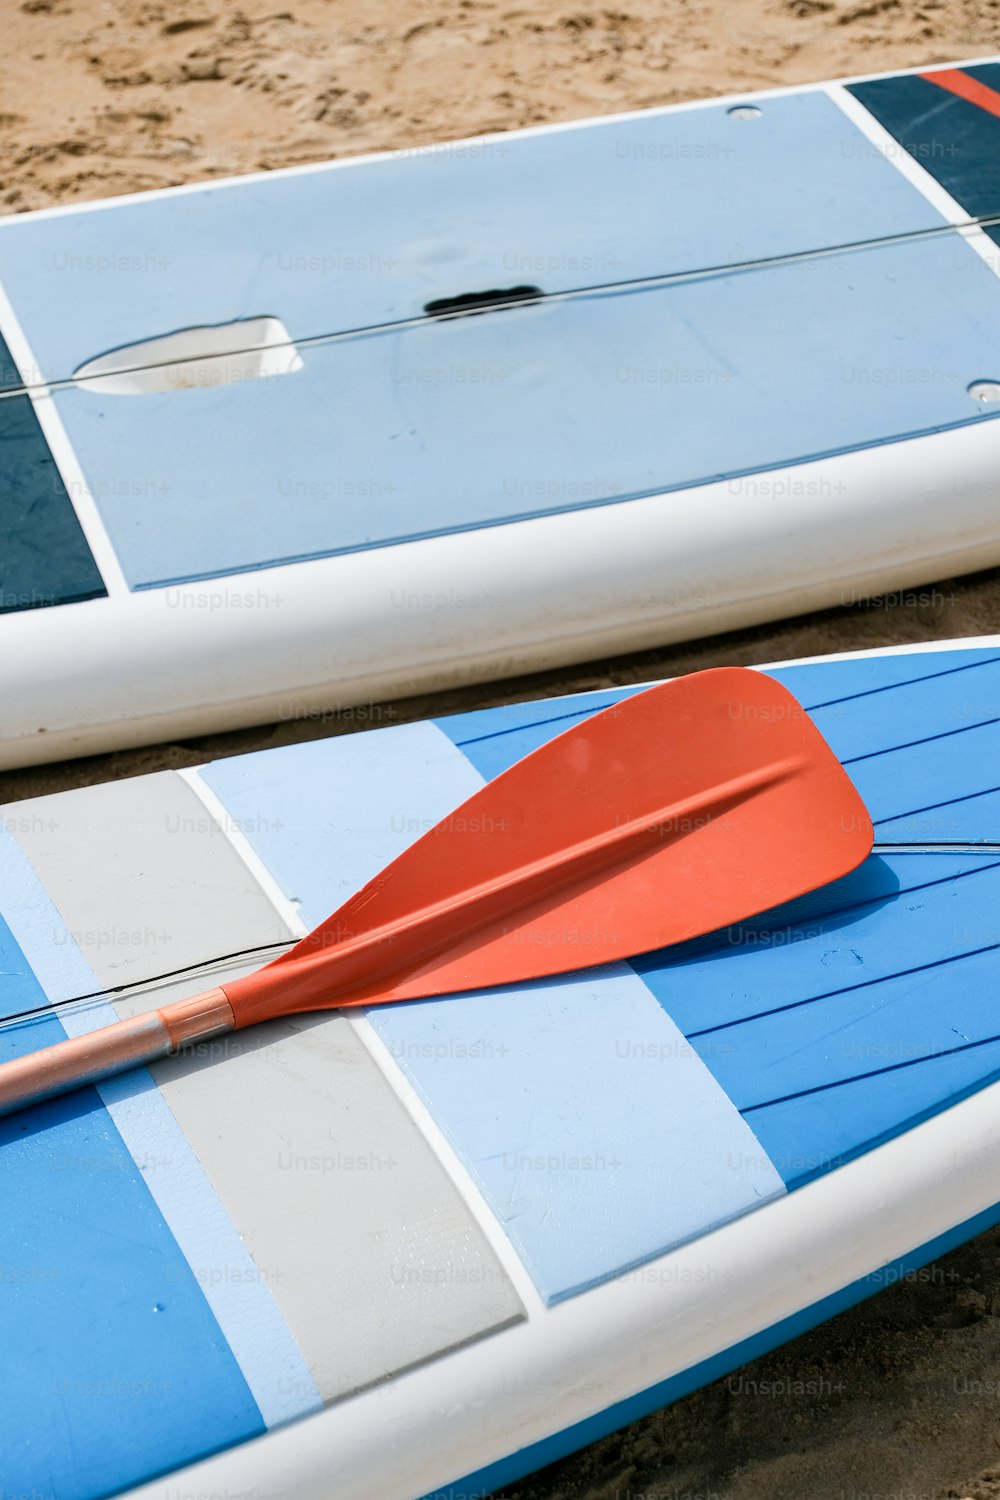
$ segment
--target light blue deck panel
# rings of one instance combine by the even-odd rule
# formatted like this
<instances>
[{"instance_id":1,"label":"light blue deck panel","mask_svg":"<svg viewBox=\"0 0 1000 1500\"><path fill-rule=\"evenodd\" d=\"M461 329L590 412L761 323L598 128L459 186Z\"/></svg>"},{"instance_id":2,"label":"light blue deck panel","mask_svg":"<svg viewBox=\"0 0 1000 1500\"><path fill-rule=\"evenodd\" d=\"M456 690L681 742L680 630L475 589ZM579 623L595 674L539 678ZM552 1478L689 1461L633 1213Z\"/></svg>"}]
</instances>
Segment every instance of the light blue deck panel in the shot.
<instances>
[{"instance_id":1,"label":"light blue deck panel","mask_svg":"<svg viewBox=\"0 0 1000 1500\"><path fill-rule=\"evenodd\" d=\"M420 315L428 300L531 283L547 293L783 255L936 226L943 219L823 92L818 90L760 101L760 118L740 122L719 105L598 122L585 127L404 152L383 159L247 181L43 218L0 223L0 278L45 379L67 378L84 362L115 347L192 326L267 315L282 317L294 339Z\"/></svg>"},{"instance_id":2,"label":"light blue deck panel","mask_svg":"<svg viewBox=\"0 0 1000 1500\"><path fill-rule=\"evenodd\" d=\"M156 586L662 493L952 426L994 419L967 394L968 383L994 370L1000 341L1000 282L956 235L643 290L541 304L310 347L294 374L217 387L127 397L79 387L56 392L56 406L131 586ZM757 491L736 489L752 509ZM666 517L683 501L662 499Z\"/></svg>"}]
</instances>

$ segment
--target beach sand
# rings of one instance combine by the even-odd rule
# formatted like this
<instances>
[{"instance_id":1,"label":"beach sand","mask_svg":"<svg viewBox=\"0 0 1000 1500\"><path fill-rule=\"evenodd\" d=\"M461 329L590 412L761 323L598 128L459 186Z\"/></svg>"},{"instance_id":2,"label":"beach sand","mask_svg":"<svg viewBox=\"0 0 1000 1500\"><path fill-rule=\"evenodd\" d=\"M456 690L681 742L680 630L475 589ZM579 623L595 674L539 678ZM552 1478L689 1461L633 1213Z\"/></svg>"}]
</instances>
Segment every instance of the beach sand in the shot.
<instances>
[{"instance_id":1,"label":"beach sand","mask_svg":"<svg viewBox=\"0 0 1000 1500\"><path fill-rule=\"evenodd\" d=\"M618 0L623 9L549 0L291 0L291 10L132 0L6 0L0 76L0 208L9 212L333 157L673 102L724 92L960 59L1000 52L1000 0ZM1000 1231L993 1230L909 1280L752 1365L509 1490L517 1500L906 1500L1000 1496ZM1000 631L1000 573L996 570L754 630L485 687L380 707L381 723L549 693L637 681L725 662L752 664L809 654ZM357 716L333 716L0 775L0 801L362 727Z\"/></svg>"}]
</instances>

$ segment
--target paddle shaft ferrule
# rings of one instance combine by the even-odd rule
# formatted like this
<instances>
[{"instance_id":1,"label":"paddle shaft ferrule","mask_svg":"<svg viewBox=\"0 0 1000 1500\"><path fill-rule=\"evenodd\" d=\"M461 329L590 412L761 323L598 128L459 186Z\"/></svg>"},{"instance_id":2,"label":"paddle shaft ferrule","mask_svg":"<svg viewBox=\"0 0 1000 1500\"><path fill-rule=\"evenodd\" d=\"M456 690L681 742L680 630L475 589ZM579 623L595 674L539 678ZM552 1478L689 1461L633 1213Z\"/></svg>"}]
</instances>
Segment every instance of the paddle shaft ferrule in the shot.
<instances>
[{"instance_id":1,"label":"paddle shaft ferrule","mask_svg":"<svg viewBox=\"0 0 1000 1500\"><path fill-rule=\"evenodd\" d=\"M233 1011L223 989L214 989L189 1000L176 1002L157 1011L140 1015L42 1049L0 1065L0 1116L176 1052L186 1045L231 1031L236 1026Z\"/></svg>"}]
</instances>

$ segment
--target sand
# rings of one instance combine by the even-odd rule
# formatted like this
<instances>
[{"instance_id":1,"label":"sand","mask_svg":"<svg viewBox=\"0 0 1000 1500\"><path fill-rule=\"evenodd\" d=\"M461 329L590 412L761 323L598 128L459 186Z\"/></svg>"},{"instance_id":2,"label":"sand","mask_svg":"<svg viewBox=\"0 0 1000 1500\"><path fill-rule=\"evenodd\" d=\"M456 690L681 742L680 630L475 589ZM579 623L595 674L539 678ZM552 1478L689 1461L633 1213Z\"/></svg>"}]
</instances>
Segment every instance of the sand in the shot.
<instances>
[{"instance_id":1,"label":"sand","mask_svg":"<svg viewBox=\"0 0 1000 1500\"><path fill-rule=\"evenodd\" d=\"M377 149L412 145L491 130L665 103L721 92L987 54L996 47L1000 0L648 0L628 0L628 9L541 0L410 0L293 0L291 11L254 3L245 11L203 0L171 4L132 0L3 0L2 122L7 140L0 198L7 208L20 209Z\"/></svg>"},{"instance_id":2,"label":"sand","mask_svg":"<svg viewBox=\"0 0 1000 1500\"><path fill-rule=\"evenodd\" d=\"M1000 52L1000 0L618 0L626 9L541 0L291 0L291 10L133 0L4 0L0 90L0 207L9 212L380 149L673 102L721 92L960 59ZM915 1277L730 1377L509 1490L511 1500L921 1500L1000 1497L1000 1231L991 1231ZM380 707L380 723L609 683L638 681L722 662L759 663L805 654L1000 631L1000 573L996 570L859 606L566 671ZM0 775L0 801L359 727L351 717L333 716Z\"/></svg>"}]
</instances>

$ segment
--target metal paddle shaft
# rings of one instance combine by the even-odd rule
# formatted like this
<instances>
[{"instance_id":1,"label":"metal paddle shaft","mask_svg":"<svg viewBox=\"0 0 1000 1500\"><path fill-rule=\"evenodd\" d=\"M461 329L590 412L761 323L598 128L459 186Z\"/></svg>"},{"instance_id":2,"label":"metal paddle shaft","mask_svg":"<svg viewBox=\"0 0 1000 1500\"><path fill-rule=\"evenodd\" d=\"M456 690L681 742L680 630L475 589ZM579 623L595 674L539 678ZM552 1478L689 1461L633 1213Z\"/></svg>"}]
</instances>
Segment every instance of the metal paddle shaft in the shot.
<instances>
[{"instance_id":1,"label":"metal paddle shaft","mask_svg":"<svg viewBox=\"0 0 1000 1500\"><path fill-rule=\"evenodd\" d=\"M35 1102L167 1056L188 1045L235 1029L235 1018L226 994L219 988L186 1001L115 1023L0 1065L0 1115Z\"/></svg>"},{"instance_id":2,"label":"metal paddle shaft","mask_svg":"<svg viewBox=\"0 0 1000 1500\"><path fill-rule=\"evenodd\" d=\"M745 668L705 671L645 690L579 722L501 774L426 833L306 938L260 970L199 996L0 1066L0 1113L169 1052L197 1038L297 1011L414 999L519 982L627 958L738 922L845 875L868 855L874 838L868 813L836 757L797 700L775 680Z\"/></svg>"}]
</instances>

